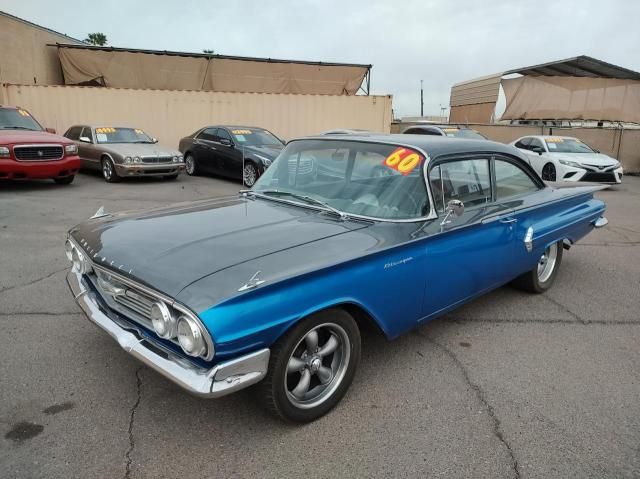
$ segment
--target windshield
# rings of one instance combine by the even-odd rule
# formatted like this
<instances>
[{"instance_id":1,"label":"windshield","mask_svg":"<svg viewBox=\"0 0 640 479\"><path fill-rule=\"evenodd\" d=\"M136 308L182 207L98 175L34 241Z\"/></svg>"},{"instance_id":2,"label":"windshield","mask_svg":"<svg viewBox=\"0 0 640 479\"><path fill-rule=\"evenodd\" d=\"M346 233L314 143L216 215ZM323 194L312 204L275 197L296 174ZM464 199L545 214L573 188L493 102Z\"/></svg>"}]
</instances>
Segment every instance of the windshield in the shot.
<instances>
[{"instance_id":1,"label":"windshield","mask_svg":"<svg viewBox=\"0 0 640 479\"><path fill-rule=\"evenodd\" d=\"M260 129L253 129L243 128L241 129L232 129L231 132L233 135L235 142L240 145L249 146L256 146L273 145L282 146L283 144L280 140L268 131Z\"/></svg>"},{"instance_id":2,"label":"windshield","mask_svg":"<svg viewBox=\"0 0 640 479\"><path fill-rule=\"evenodd\" d=\"M97 143L154 143L151 137L146 134L143 130L131 128L100 127L95 129Z\"/></svg>"},{"instance_id":3,"label":"windshield","mask_svg":"<svg viewBox=\"0 0 640 479\"><path fill-rule=\"evenodd\" d=\"M584 143L577 139L571 138L548 138L545 139L549 152L556 153L595 153L595 150L594 150Z\"/></svg>"},{"instance_id":4,"label":"windshield","mask_svg":"<svg viewBox=\"0 0 640 479\"><path fill-rule=\"evenodd\" d=\"M416 151L392 145L338 140L298 140L290 143L254 185L253 191L286 200L304 204L315 203L343 213L381 219L404 220L422 218L428 215L430 208L423 173L424 157Z\"/></svg>"},{"instance_id":5,"label":"windshield","mask_svg":"<svg viewBox=\"0 0 640 479\"><path fill-rule=\"evenodd\" d=\"M0 108L0 129L12 129L21 130L42 131L43 129L31 116L26 110L9 108Z\"/></svg>"},{"instance_id":6,"label":"windshield","mask_svg":"<svg viewBox=\"0 0 640 479\"><path fill-rule=\"evenodd\" d=\"M486 140L487 138L476 131L471 129L446 128L443 128L443 132L444 132L446 136L450 137L472 139L477 139Z\"/></svg>"}]
</instances>

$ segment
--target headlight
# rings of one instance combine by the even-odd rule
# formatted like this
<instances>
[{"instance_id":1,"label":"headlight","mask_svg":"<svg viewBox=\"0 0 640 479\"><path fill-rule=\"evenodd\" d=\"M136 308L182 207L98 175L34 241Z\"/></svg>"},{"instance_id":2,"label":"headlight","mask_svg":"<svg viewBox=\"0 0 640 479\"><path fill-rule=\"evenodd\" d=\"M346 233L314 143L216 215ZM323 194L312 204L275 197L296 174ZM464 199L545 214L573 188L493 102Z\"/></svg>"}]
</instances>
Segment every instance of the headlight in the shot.
<instances>
[{"instance_id":1,"label":"headlight","mask_svg":"<svg viewBox=\"0 0 640 479\"><path fill-rule=\"evenodd\" d=\"M178 158L177 156L173 156L172 160L174 161L172 162L178 162Z\"/></svg>"},{"instance_id":2,"label":"headlight","mask_svg":"<svg viewBox=\"0 0 640 479\"><path fill-rule=\"evenodd\" d=\"M184 156L180 155L178 157L178 162L180 162L180 163L184 161L183 157Z\"/></svg>"},{"instance_id":3,"label":"headlight","mask_svg":"<svg viewBox=\"0 0 640 479\"><path fill-rule=\"evenodd\" d=\"M270 166L272 164L272 160L268 158L261 155L255 154L255 156L261 160L265 167L266 166Z\"/></svg>"},{"instance_id":4,"label":"headlight","mask_svg":"<svg viewBox=\"0 0 640 479\"><path fill-rule=\"evenodd\" d=\"M132 162L132 158L130 156L126 156L124 159L124 161L127 165L128 164Z\"/></svg>"},{"instance_id":5,"label":"headlight","mask_svg":"<svg viewBox=\"0 0 640 479\"><path fill-rule=\"evenodd\" d=\"M73 144L68 144L70 145L65 145L65 150L66 154L76 154L78 153L78 149L77 145Z\"/></svg>"},{"instance_id":6,"label":"headlight","mask_svg":"<svg viewBox=\"0 0 640 479\"><path fill-rule=\"evenodd\" d=\"M74 248L74 247L70 240L67 239L65 243L65 252L67 257L69 261L73 261L73 256L72 256Z\"/></svg>"},{"instance_id":7,"label":"headlight","mask_svg":"<svg viewBox=\"0 0 640 479\"><path fill-rule=\"evenodd\" d=\"M612 166L617 169L618 168L621 166L620 162L617 161L616 160Z\"/></svg>"},{"instance_id":8,"label":"headlight","mask_svg":"<svg viewBox=\"0 0 640 479\"><path fill-rule=\"evenodd\" d=\"M8 158L10 155L10 151L8 147L4 146L0 146L0 158Z\"/></svg>"},{"instance_id":9,"label":"headlight","mask_svg":"<svg viewBox=\"0 0 640 479\"><path fill-rule=\"evenodd\" d=\"M186 354L196 357L204 355L206 352L206 344L200 326L192 319L186 316L181 316L178 321L177 330L178 342Z\"/></svg>"},{"instance_id":10,"label":"headlight","mask_svg":"<svg viewBox=\"0 0 640 479\"><path fill-rule=\"evenodd\" d=\"M91 268L90 264L87 259L82 252L79 251L79 249L74 247L71 255L72 259L73 267L75 271L81 274L86 274L90 272Z\"/></svg>"},{"instance_id":11,"label":"headlight","mask_svg":"<svg viewBox=\"0 0 640 479\"><path fill-rule=\"evenodd\" d=\"M564 165L567 166L578 168L583 168L583 166L582 165L578 163L573 161L565 160L560 159L559 162Z\"/></svg>"},{"instance_id":12,"label":"headlight","mask_svg":"<svg viewBox=\"0 0 640 479\"><path fill-rule=\"evenodd\" d=\"M140 157L136 156L134 157L133 158L133 162L136 163L140 163L141 161Z\"/></svg>"},{"instance_id":13,"label":"headlight","mask_svg":"<svg viewBox=\"0 0 640 479\"><path fill-rule=\"evenodd\" d=\"M176 336L176 321L169 309L163 302L155 302L151 307L150 315L155 332L161 337L165 339L170 339Z\"/></svg>"}]
</instances>

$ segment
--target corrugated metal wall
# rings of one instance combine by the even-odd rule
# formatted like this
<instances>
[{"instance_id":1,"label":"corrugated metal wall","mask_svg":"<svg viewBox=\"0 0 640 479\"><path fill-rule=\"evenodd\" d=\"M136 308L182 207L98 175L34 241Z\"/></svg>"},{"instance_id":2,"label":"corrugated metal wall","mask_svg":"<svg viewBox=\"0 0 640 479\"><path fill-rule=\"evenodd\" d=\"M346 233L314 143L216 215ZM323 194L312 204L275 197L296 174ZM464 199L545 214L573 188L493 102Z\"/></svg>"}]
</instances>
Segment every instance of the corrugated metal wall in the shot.
<instances>
[{"instance_id":1,"label":"corrugated metal wall","mask_svg":"<svg viewBox=\"0 0 640 479\"><path fill-rule=\"evenodd\" d=\"M94 123L109 126L133 126L141 128L159 139L161 144L176 147L180 138L206 125L219 124L235 124L264 127L286 140L296 137L315 134L330 128L355 128L386 132L390 131L392 100L391 96L345 96L245 93L232 93L189 91L143 90L68 86L46 86L2 85L0 89L0 103L20 106L27 109L46 127L52 127L62 134L70 125L78 123Z\"/></svg>"}]
</instances>

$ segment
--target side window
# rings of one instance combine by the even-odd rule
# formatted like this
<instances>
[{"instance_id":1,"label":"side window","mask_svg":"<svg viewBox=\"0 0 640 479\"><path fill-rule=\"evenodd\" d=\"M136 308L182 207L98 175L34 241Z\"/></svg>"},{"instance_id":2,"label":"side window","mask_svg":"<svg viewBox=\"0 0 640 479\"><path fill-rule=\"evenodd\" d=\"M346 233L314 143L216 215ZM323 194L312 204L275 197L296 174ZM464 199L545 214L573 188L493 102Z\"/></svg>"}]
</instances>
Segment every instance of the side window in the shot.
<instances>
[{"instance_id":1,"label":"side window","mask_svg":"<svg viewBox=\"0 0 640 479\"><path fill-rule=\"evenodd\" d=\"M439 164L432 169L429 176L435 206L438 213L443 213L449 200L456 199L462 201L467 208L491 202L491 194L489 164L489 159L473 159L471 160L459 160Z\"/></svg>"},{"instance_id":2,"label":"side window","mask_svg":"<svg viewBox=\"0 0 640 479\"><path fill-rule=\"evenodd\" d=\"M539 139L535 138L531 138L531 143L530 141L529 149L533 151L534 147L538 147L539 148L543 151L546 151L542 143Z\"/></svg>"},{"instance_id":3,"label":"side window","mask_svg":"<svg viewBox=\"0 0 640 479\"><path fill-rule=\"evenodd\" d=\"M80 137L87 137L93 144L93 138L92 134L91 129L90 127L86 127L82 129L82 134L81 132Z\"/></svg>"},{"instance_id":4,"label":"side window","mask_svg":"<svg viewBox=\"0 0 640 479\"><path fill-rule=\"evenodd\" d=\"M65 135L66 138L77 141L79 138L82 127L78 126L74 126L67 131Z\"/></svg>"},{"instance_id":5,"label":"side window","mask_svg":"<svg viewBox=\"0 0 640 479\"><path fill-rule=\"evenodd\" d=\"M499 159L495 159L495 170L496 192L497 200L502 200L510 197L533 192L538 190L539 188L531 177L520 167L512 163Z\"/></svg>"},{"instance_id":6,"label":"side window","mask_svg":"<svg viewBox=\"0 0 640 479\"><path fill-rule=\"evenodd\" d=\"M217 137L216 136L217 129L215 128L207 128L198 134L197 138L199 139L211 141L216 141Z\"/></svg>"},{"instance_id":7,"label":"side window","mask_svg":"<svg viewBox=\"0 0 640 479\"><path fill-rule=\"evenodd\" d=\"M515 145L515 147L522 149L529 149L530 141L531 143L531 138L527 137L525 137L518 141Z\"/></svg>"},{"instance_id":8,"label":"side window","mask_svg":"<svg viewBox=\"0 0 640 479\"><path fill-rule=\"evenodd\" d=\"M218 139L225 139L230 141L231 143L232 141L232 139L229 133L225 130L221 128L217 130L217 135Z\"/></svg>"}]
</instances>

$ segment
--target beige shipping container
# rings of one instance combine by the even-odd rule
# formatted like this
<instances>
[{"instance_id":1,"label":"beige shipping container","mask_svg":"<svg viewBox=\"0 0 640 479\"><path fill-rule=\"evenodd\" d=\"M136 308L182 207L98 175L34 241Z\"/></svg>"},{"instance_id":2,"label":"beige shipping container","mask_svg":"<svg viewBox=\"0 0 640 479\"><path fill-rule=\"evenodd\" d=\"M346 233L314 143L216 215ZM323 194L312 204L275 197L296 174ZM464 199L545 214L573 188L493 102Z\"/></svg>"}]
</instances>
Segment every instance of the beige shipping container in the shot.
<instances>
[{"instance_id":1,"label":"beige shipping container","mask_svg":"<svg viewBox=\"0 0 640 479\"><path fill-rule=\"evenodd\" d=\"M349 96L249 93L230 93L199 91L146 90L90 87L65 86L1 85L0 90L0 104L18 105L28 110L46 127L54 128L63 134L70 125L83 123L100 124L106 126L134 126L143 129L167 146L177 147L179 139L206 125L231 124L264 127L285 140L301 136L312 135L331 128L354 128L389 133L392 116L392 96Z\"/></svg>"}]
</instances>

